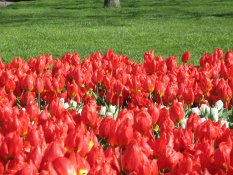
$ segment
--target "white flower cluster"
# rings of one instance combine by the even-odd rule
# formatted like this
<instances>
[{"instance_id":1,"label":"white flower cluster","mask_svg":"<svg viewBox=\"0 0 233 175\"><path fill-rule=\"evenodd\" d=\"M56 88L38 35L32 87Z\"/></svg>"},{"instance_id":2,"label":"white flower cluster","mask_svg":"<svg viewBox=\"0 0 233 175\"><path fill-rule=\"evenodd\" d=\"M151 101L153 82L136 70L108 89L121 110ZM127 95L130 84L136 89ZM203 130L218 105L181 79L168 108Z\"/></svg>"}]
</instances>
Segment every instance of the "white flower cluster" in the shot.
<instances>
[{"instance_id":1,"label":"white flower cluster","mask_svg":"<svg viewBox=\"0 0 233 175\"><path fill-rule=\"evenodd\" d=\"M228 126L229 128L229 122L225 119L220 116L225 114L222 112L224 110L223 106L224 106L222 101L220 100L218 100L213 107L209 107L208 105L204 104L202 104L200 108L197 107L191 108L191 113L195 113L201 117L202 122L207 121L205 120L210 119L216 122L220 120L223 126L225 123L227 128ZM181 123L182 128L186 128L186 126L188 118L186 117L181 121L180 125Z\"/></svg>"},{"instance_id":2,"label":"white flower cluster","mask_svg":"<svg viewBox=\"0 0 233 175\"><path fill-rule=\"evenodd\" d=\"M119 112L117 106L111 105L107 106L101 106L99 113L99 115L104 116L109 116L114 117L115 114ZM77 102L73 100L70 100L70 103L66 102L65 101L63 97L62 99L61 97L60 102L64 107L64 109L74 109L78 111L78 113L82 114L81 113L82 111L82 107L79 107Z\"/></svg>"},{"instance_id":3,"label":"white flower cluster","mask_svg":"<svg viewBox=\"0 0 233 175\"><path fill-rule=\"evenodd\" d=\"M65 101L63 97L62 99L61 97L60 102L64 107L64 109L76 109L78 112L79 113L81 114L82 108L80 108L78 107L78 103L72 99L71 98L70 103L66 102Z\"/></svg>"},{"instance_id":4,"label":"white flower cluster","mask_svg":"<svg viewBox=\"0 0 233 175\"><path fill-rule=\"evenodd\" d=\"M103 116L109 116L113 117L116 112L117 108L117 107L113 105L109 105L108 109L106 106L101 106L101 108L99 112L100 115Z\"/></svg>"}]
</instances>

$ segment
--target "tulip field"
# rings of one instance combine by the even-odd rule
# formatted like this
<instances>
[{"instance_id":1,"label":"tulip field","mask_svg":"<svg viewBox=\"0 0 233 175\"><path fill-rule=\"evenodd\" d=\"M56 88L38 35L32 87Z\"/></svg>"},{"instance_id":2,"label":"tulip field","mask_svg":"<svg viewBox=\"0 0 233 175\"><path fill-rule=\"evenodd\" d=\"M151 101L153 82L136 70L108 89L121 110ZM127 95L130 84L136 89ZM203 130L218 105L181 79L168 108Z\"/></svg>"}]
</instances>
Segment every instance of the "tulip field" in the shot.
<instances>
[{"instance_id":1,"label":"tulip field","mask_svg":"<svg viewBox=\"0 0 233 175\"><path fill-rule=\"evenodd\" d=\"M233 175L233 97L233 51L229 50L224 53L222 49L218 48L211 53L202 54L198 65L188 64L192 54L186 50L182 56L182 64L178 64L177 58L172 56L165 58L151 51L145 52L142 63L132 61L128 56L115 54L111 48L104 56L99 52L90 55L81 61L78 53L68 53L60 58L54 58L50 55L41 54L36 58L32 58L27 61L18 57L5 64L0 60L0 174L35 175L144 175L170 174L179 175L185 174L196 175L224 174Z\"/></svg>"}]
</instances>

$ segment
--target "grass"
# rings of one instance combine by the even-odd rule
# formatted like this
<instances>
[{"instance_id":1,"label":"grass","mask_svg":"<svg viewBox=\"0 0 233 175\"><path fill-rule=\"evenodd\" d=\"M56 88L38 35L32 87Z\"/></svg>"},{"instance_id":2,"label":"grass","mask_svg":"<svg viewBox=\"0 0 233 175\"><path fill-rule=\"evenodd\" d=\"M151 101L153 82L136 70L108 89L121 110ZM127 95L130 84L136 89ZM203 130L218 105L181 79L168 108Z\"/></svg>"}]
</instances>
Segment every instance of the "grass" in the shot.
<instances>
[{"instance_id":1,"label":"grass","mask_svg":"<svg viewBox=\"0 0 233 175\"><path fill-rule=\"evenodd\" d=\"M143 61L143 55L146 50L155 50L156 55L161 55L165 58L171 55L175 56L180 60L182 53L186 50L190 50L192 57L191 62L197 65L202 54L206 52L211 53L215 48L219 47L226 51L233 48L233 0L122 0L120 9L103 9L103 0L35 0L33 1L24 1L11 5L4 9L0 9L0 55L6 63L17 56L26 59L32 57L36 57L42 53L51 54L55 57L60 57L67 52L79 52L83 58L96 51L100 51L104 54L109 48L113 48L116 53L128 55L134 60L139 62Z\"/></svg>"}]
</instances>

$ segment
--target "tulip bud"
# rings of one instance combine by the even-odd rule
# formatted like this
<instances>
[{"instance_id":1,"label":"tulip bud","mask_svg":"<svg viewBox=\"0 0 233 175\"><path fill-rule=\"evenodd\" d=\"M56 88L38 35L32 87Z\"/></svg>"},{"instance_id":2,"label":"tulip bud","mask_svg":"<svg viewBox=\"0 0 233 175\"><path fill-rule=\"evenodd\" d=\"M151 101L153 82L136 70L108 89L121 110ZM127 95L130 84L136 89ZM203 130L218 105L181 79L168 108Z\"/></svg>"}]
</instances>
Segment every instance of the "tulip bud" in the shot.
<instances>
[{"instance_id":1,"label":"tulip bud","mask_svg":"<svg viewBox=\"0 0 233 175\"><path fill-rule=\"evenodd\" d=\"M189 51L188 51L184 52L184 54L182 56L182 61L183 63L187 63L190 59L191 56Z\"/></svg>"}]
</instances>

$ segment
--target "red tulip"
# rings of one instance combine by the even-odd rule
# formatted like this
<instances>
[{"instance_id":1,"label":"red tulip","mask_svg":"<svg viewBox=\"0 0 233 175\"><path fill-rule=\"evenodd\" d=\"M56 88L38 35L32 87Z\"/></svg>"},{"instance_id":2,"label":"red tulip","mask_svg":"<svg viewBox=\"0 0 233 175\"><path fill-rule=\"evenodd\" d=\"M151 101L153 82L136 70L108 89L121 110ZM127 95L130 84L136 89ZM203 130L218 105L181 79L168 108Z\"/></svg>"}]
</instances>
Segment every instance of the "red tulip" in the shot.
<instances>
[{"instance_id":1,"label":"red tulip","mask_svg":"<svg viewBox=\"0 0 233 175\"><path fill-rule=\"evenodd\" d=\"M215 151L214 155L215 163L219 169L225 169L227 172L228 170L229 169L231 165L230 166L231 159L230 155L232 150L232 142L228 143L224 142L222 142L218 145L218 149Z\"/></svg>"},{"instance_id":2,"label":"red tulip","mask_svg":"<svg viewBox=\"0 0 233 175\"><path fill-rule=\"evenodd\" d=\"M200 116L195 113L194 113L190 115L187 121L187 127L186 125L187 130L191 130L193 133L195 131L199 124L200 125L202 122Z\"/></svg>"},{"instance_id":3,"label":"red tulip","mask_svg":"<svg viewBox=\"0 0 233 175\"><path fill-rule=\"evenodd\" d=\"M5 160L17 159L21 152L23 147L23 142L19 135L15 132L11 132L5 137L0 146L0 156Z\"/></svg>"},{"instance_id":4,"label":"red tulip","mask_svg":"<svg viewBox=\"0 0 233 175\"><path fill-rule=\"evenodd\" d=\"M105 157L102 147L94 147L87 155L87 160L91 167L94 167L103 166L105 161Z\"/></svg>"},{"instance_id":5,"label":"red tulip","mask_svg":"<svg viewBox=\"0 0 233 175\"><path fill-rule=\"evenodd\" d=\"M17 172L17 175L26 175L30 174L33 175L37 175L38 174L38 170L33 163L29 162L31 163L25 163L23 167L20 171Z\"/></svg>"},{"instance_id":6,"label":"red tulip","mask_svg":"<svg viewBox=\"0 0 233 175\"><path fill-rule=\"evenodd\" d=\"M161 150L158 157L158 166L160 170L166 170L168 172L174 169L175 167L179 162L181 158L182 157L180 153L175 151L174 149L168 146L166 146L165 149Z\"/></svg>"},{"instance_id":7,"label":"red tulip","mask_svg":"<svg viewBox=\"0 0 233 175\"><path fill-rule=\"evenodd\" d=\"M20 105L23 106L30 105L30 104L35 102L35 98L36 96L35 92L29 92L27 91L22 97L20 101Z\"/></svg>"},{"instance_id":8,"label":"red tulip","mask_svg":"<svg viewBox=\"0 0 233 175\"><path fill-rule=\"evenodd\" d=\"M52 163L54 168L58 175L75 175L77 174L76 169L76 165L68 159L64 157L59 157L55 159Z\"/></svg>"},{"instance_id":9,"label":"red tulip","mask_svg":"<svg viewBox=\"0 0 233 175\"><path fill-rule=\"evenodd\" d=\"M72 152L69 158L71 161L75 161L76 159L77 164L76 162L77 170L78 174L84 174L84 175L88 174L88 173L90 170L90 166L87 160L85 159L88 157L85 158L81 156L78 152L76 153Z\"/></svg>"},{"instance_id":10,"label":"red tulip","mask_svg":"<svg viewBox=\"0 0 233 175\"><path fill-rule=\"evenodd\" d=\"M177 67L177 62L176 58L171 56L172 57L168 57L166 60L166 64L169 71L175 71L175 70Z\"/></svg>"},{"instance_id":11,"label":"red tulip","mask_svg":"<svg viewBox=\"0 0 233 175\"><path fill-rule=\"evenodd\" d=\"M35 83L35 91L39 94L43 92L44 90L44 80L42 78L38 77L37 76Z\"/></svg>"},{"instance_id":12,"label":"red tulip","mask_svg":"<svg viewBox=\"0 0 233 175\"><path fill-rule=\"evenodd\" d=\"M212 81L203 73L200 73L200 76L199 85L204 94L204 95L211 91L213 87Z\"/></svg>"},{"instance_id":13,"label":"red tulip","mask_svg":"<svg viewBox=\"0 0 233 175\"><path fill-rule=\"evenodd\" d=\"M88 126L92 127L96 126L98 118L97 113L96 104L94 100L90 100L83 108L81 115L81 116L83 123L87 125Z\"/></svg>"},{"instance_id":14,"label":"red tulip","mask_svg":"<svg viewBox=\"0 0 233 175\"><path fill-rule=\"evenodd\" d=\"M26 137L25 136L25 141L28 141L29 142L31 147L35 147L39 145L42 145L44 141L44 136L42 128L41 127L39 128L31 129L28 133Z\"/></svg>"},{"instance_id":15,"label":"red tulip","mask_svg":"<svg viewBox=\"0 0 233 175\"><path fill-rule=\"evenodd\" d=\"M154 51L152 50L153 51L149 51L144 54L144 69L145 69L147 74L151 74L155 73L156 65L156 61L154 57Z\"/></svg>"},{"instance_id":16,"label":"red tulip","mask_svg":"<svg viewBox=\"0 0 233 175\"><path fill-rule=\"evenodd\" d=\"M60 100L61 99L57 98L53 100L52 101L49 105L49 108L48 108L50 112L51 116L61 117L61 116L64 111L64 106Z\"/></svg>"},{"instance_id":17,"label":"red tulip","mask_svg":"<svg viewBox=\"0 0 233 175\"><path fill-rule=\"evenodd\" d=\"M35 67L36 65L36 71L40 74L44 71L45 67L46 59L45 54L44 56L43 54L38 57Z\"/></svg>"},{"instance_id":18,"label":"red tulip","mask_svg":"<svg viewBox=\"0 0 233 175\"><path fill-rule=\"evenodd\" d=\"M187 63L190 59L191 56L189 51L188 51L184 52L184 54L182 56L182 61L183 63Z\"/></svg>"},{"instance_id":19,"label":"red tulip","mask_svg":"<svg viewBox=\"0 0 233 175\"><path fill-rule=\"evenodd\" d=\"M197 126L195 133L195 138L198 140L214 140L220 136L222 131L221 132L220 125L217 123L215 123L210 120L208 120L204 122Z\"/></svg>"},{"instance_id":20,"label":"red tulip","mask_svg":"<svg viewBox=\"0 0 233 175\"><path fill-rule=\"evenodd\" d=\"M168 85L164 82L159 80L157 82L156 80L155 87L155 92L154 90L155 94L156 96L158 94L161 98L163 96L166 90L167 86Z\"/></svg>"},{"instance_id":21,"label":"red tulip","mask_svg":"<svg viewBox=\"0 0 233 175\"><path fill-rule=\"evenodd\" d=\"M99 133L101 137L105 138L109 138L110 136L110 132L114 123L115 123L114 119L112 117L108 117L108 116L104 118L101 122L99 128Z\"/></svg>"},{"instance_id":22,"label":"red tulip","mask_svg":"<svg viewBox=\"0 0 233 175\"><path fill-rule=\"evenodd\" d=\"M8 79L5 83L5 88L7 92L13 92L15 90L16 84L15 80L11 79Z\"/></svg>"},{"instance_id":23,"label":"red tulip","mask_svg":"<svg viewBox=\"0 0 233 175\"><path fill-rule=\"evenodd\" d=\"M124 150L122 161L123 165L123 169L126 171L131 172L137 170L140 164L142 159L141 155L142 153L140 148L138 144L136 143L131 143L131 144L127 146L125 152Z\"/></svg>"},{"instance_id":24,"label":"red tulip","mask_svg":"<svg viewBox=\"0 0 233 175\"><path fill-rule=\"evenodd\" d=\"M152 119L150 115L147 111L143 110L145 111L142 111L136 112L136 114L134 118L134 129L135 129L143 134L149 131L150 129L151 131L152 125Z\"/></svg>"},{"instance_id":25,"label":"red tulip","mask_svg":"<svg viewBox=\"0 0 233 175\"><path fill-rule=\"evenodd\" d=\"M151 93L154 91L155 81L152 77L146 77L143 81L143 87L144 91Z\"/></svg>"},{"instance_id":26,"label":"red tulip","mask_svg":"<svg viewBox=\"0 0 233 175\"><path fill-rule=\"evenodd\" d=\"M45 151L43 159L43 164L46 165L46 163L52 162L57 159L57 158L62 157L64 156L65 150L63 146L57 141L55 142L51 142L53 143L49 144Z\"/></svg>"},{"instance_id":27,"label":"red tulip","mask_svg":"<svg viewBox=\"0 0 233 175\"><path fill-rule=\"evenodd\" d=\"M162 99L165 105L166 104L171 104L174 100L175 99L176 99L178 92L178 88L177 84L173 83L175 84L169 83L167 86L167 87Z\"/></svg>"},{"instance_id":28,"label":"red tulip","mask_svg":"<svg viewBox=\"0 0 233 175\"><path fill-rule=\"evenodd\" d=\"M75 82L74 80L71 84L68 84L67 91L69 97L73 98L77 96L78 94L79 96L79 91L78 86Z\"/></svg>"},{"instance_id":29,"label":"red tulip","mask_svg":"<svg viewBox=\"0 0 233 175\"><path fill-rule=\"evenodd\" d=\"M170 113L170 117L175 124L179 123L184 117L185 116L185 112L183 106L180 102L174 101L171 106L169 111Z\"/></svg>"},{"instance_id":30,"label":"red tulip","mask_svg":"<svg viewBox=\"0 0 233 175\"><path fill-rule=\"evenodd\" d=\"M34 79L33 75L27 75L24 80L25 81L21 83L23 83L23 87L28 91L30 92L31 91L34 89L34 85L35 77Z\"/></svg>"},{"instance_id":31,"label":"red tulip","mask_svg":"<svg viewBox=\"0 0 233 175\"><path fill-rule=\"evenodd\" d=\"M102 83L105 75L104 76L104 71L103 70L101 71L96 71L93 73L93 77L92 78L94 83L98 84Z\"/></svg>"},{"instance_id":32,"label":"red tulip","mask_svg":"<svg viewBox=\"0 0 233 175\"><path fill-rule=\"evenodd\" d=\"M216 90L221 100L223 100L225 102L229 102L231 100L232 96L232 91L227 81L226 81L222 79L223 80L220 80L216 88Z\"/></svg>"},{"instance_id":33,"label":"red tulip","mask_svg":"<svg viewBox=\"0 0 233 175\"><path fill-rule=\"evenodd\" d=\"M152 123L154 124L158 121L160 113L160 108L159 110L160 106L153 106L155 105L151 106L148 110L149 114L150 114L152 119Z\"/></svg>"},{"instance_id":34,"label":"red tulip","mask_svg":"<svg viewBox=\"0 0 233 175\"><path fill-rule=\"evenodd\" d=\"M41 111L41 114L40 112L38 119L39 117L39 123L43 125L44 125L47 120L48 120L49 116L49 114L47 109L45 106L45 109Z\"/></svg>"},{"instance_id":35,"label":"red tulip","mask_svg":"<svg viewBox=\"0 0 233 175\"><path fill-rule=\"evenodd\" d=\"M39 169L41 165L42 160L44 155L44 149L43 151L42 146L39 145L30 150L29 155L30 156L28 156L33 163L37 169Z\"/></svg>"},{"instance_id":36,"label":"red tulip","mask_svg":"<svg viewBox=\"0 0 233 175\"><path fill-rule=\"evenodd\" d=\"M214 59L218 59L221 60L223 56L223 50L221 48L216 48L218 49L215 49L213 56L216 58Z\"/></svg>"},{"instance_id":37,"label":"red tulip","mask_svg":"<svg viewBox=\"0 0 233 175\"><path fill-rule=\"evenodd\" d=\"M130 119L127 119L123 121L118 121L118 127L117 127L115 135L116 139L116 145L121 146L125 146L129 144L133 137L133 132L132 121L131 123ZM125 132L122 132L123 131Z\"/></svg>"},{"instance_id":38,"label":"red tulip","mask_svg":"<svg viewBox=\"0 0 233 175\"><path fill-rule=\"evenodd\" d=\"M183 95L183 97L185 104L190 105L188 106L192 106L193 102L194 102L195 98L194 92L192 87L186 87L182 95Z\"/></svg>"},{"instance_id":39,"label":"red tulip","mask_svg":"<svg viewBox=\"0 0 233 175\"><path fill-rule=\"evenodd\" d=\"M33 120L33 121L38 119L39 110L38 103L36 103L35 101L29 104L27 104L26 109L27 114L28 113L31 120Z\"/></svg>"},{"instance_id":40,"label":"red tulip","mask_svg":"<svg viewBox=\"0 0 233 175\"><path fill-rule=\"evenodd\" d=\"M233 64L233 54L232 50L228 50L226 54L225 55L225 60L224 60L226 64L227 68L229 66L232 66Z\"/></svg>"}]
</instances>

